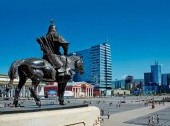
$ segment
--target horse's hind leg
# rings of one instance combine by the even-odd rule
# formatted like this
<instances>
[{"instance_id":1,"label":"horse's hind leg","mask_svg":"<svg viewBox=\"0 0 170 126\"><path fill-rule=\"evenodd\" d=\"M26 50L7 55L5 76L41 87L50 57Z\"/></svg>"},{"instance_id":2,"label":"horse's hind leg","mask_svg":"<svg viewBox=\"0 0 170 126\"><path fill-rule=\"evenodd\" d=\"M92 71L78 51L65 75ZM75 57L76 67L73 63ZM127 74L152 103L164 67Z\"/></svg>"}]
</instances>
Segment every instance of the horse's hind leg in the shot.
<instances>
[{"instance_id":1,"label":"horse's hind leg","mask_svg":"<svg viewBox=\"0 0 170 126\"><path fill-rule=\"evenodd\" d=\"M40 108L41 106L40 98L37 96L37 91L36 91L38 84L39 86L40 81L38 79L33 81L32 79L32 85L29 89L31 93L31 94L34 99L36 103L36 106L37 104Z\"/></svg>"},{"instance_id":2,"label":"horse's hind leg","mask_svg":"<svg viewBox=\"0 0 170 126\"><path fill-rule=\"evenodd\" d=\"M15 106L16 108L18 105L18 100L20 92L22 88L26 81L26 77L24 76L20 76L19 82L15 90L15 94L13 103Z\"/></svg>"}]
</instances>

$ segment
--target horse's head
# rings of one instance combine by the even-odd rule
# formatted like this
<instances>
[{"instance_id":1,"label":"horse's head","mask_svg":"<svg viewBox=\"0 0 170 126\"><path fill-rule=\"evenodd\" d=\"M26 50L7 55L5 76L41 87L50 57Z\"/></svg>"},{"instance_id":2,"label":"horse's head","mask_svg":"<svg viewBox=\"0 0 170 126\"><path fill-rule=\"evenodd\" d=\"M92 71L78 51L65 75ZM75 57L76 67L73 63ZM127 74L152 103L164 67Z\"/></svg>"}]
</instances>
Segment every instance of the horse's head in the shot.
<instances>
[{"instance_id":1,"label":"horse's head","mask_svg":"<svg viewBox=\"0 0 170 126\"><path fill-rule=\"evenodd\" d=\"M75 67L76 71L80 73L81 74L85 73L84 72L83 66L83 62L81 58L79 56L78 58L75 62Z\"/></svg>"},{"instance_id":2,"label":"horse's head","mask_svg":"<svg viewBox=\"0 0 170 126\"><path fill-rule=\"evenodd\" d=\"M68 57L71 64L72 64L71 67L72 70L81 74L85 73L84 72L83 66L83 62L81 58L79 57L81 56L72 56Z\"/></svg>"}]
</instances>

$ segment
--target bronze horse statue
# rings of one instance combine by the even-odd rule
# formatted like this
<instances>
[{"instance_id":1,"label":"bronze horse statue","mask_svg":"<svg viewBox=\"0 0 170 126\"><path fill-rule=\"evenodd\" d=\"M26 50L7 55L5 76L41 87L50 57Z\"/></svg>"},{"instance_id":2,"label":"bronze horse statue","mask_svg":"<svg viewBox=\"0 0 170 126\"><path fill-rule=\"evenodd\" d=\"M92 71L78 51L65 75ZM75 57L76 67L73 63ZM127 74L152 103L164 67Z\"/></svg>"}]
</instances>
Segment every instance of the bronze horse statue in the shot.
<instances>
[{"instance_id":1,"label":"bronze horse statue","mask_svg":"<svg viewBox=\"0 0 170 126\"><path fill-rule=\"evenodd\" d=\"M66 56L62 55L59 57L63 59L61 60L63 64L64 65L60 68L56 70L47 60L43 59L34 58L30 58L13 62L10 67L8 74L10 79L9 83L7 86L6 91L9 91L13 84L13 80L18 76L19 76L19 82L15 90L15 94L13 104L14 104L16 108L18 105L19 94L24 84L26 83L27 79L29 79L32 81L32 85L29 88L31 95L34 99L36 103L40 108L41 106L40 98L37 95L36 89L38 85L39 85L41 81L48 82L58 82L58 100L60 105L64 105L64 94L67 83L75 73L75 72L79 72L81 75L84 71L83 70L83 64L82 59L78 56Z\"/></svg>"}]
</instances>

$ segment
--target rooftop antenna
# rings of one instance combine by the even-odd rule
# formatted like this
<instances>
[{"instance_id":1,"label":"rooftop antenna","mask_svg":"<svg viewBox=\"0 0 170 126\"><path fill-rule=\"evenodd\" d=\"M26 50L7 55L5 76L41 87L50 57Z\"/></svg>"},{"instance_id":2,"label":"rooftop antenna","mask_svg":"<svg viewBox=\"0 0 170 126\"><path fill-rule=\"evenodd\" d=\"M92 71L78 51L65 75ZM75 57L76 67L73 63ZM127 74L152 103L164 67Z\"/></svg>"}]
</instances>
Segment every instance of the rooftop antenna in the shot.
<instances>
[{"instance_id":1,"label":"rooftop antenna","mask_svg":"<svg viewBox=\"0 0 170 126\"><path fill-rule=\"evenodd\" d=\"M155 61L155 65L158 65L158 61Z\"/></svg>"}]
</instances>

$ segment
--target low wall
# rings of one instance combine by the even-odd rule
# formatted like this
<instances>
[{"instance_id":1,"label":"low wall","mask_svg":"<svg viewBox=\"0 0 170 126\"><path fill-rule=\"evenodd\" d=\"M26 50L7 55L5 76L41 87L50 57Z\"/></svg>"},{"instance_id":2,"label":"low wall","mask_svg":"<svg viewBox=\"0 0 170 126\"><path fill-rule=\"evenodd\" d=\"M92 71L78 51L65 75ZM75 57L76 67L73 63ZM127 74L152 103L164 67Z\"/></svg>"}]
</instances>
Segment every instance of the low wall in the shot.
<instances>
[{"instance_id":1,"label":"low wall","mask_svg":"<svg viewBox=\"0 0 170 126\"><path fill-rule=\"evenodd\" d=\"M4 114L0 115L0 126L100 126L99 115L100 117L100 112L99 108L91 106L87 107L77 108L69 109L55 110L49 111L31 112L24 113L8 114Z\"/></svg>"}]
</instances>

